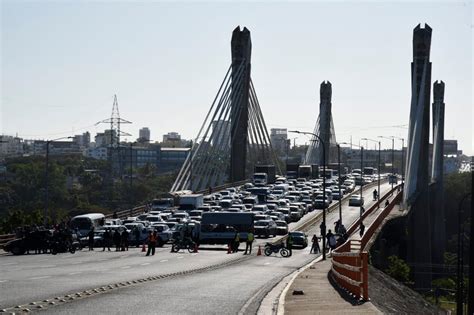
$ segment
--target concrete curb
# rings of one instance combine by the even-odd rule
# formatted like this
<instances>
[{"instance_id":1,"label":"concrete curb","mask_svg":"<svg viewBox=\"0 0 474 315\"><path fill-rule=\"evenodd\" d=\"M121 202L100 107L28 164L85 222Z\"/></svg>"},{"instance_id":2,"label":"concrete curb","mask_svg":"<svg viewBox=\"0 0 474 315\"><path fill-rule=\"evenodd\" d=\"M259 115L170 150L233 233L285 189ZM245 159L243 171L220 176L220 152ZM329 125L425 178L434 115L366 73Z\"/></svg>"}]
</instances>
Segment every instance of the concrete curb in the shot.
<instances>
[{"instance_id":1,"label":"concrete curb","mask_svg":"<svg viewBox=\"0 0 474 315\"><path fill-rule=\"evenodd\" d=\"M285 298L288 291L291 286L297 277L304 271L322 260L322 256L320 255L313 260L281 279L266 295L262 301L257 313L258 314L262 314L284 315L284 310Z\"/></svg>"}]
</instances>

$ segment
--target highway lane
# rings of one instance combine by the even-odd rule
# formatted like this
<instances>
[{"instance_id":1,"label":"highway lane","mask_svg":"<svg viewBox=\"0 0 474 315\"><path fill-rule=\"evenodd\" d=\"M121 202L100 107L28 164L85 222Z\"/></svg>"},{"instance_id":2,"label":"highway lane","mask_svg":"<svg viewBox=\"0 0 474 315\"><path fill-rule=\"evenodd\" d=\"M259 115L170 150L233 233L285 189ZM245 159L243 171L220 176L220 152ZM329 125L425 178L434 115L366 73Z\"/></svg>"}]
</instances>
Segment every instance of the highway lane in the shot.
<instances>
[{"instance_id":1,"label":"highway lane","mask_svg":"<svg viewBox=\"0 0 474 315\"><path fill-rule=\"evenodd\" d=\"M316 258L317 256L309 253L310 247L302 250L293 250L294 254L291 258L271 257L259 256L214 270L168 278L116 290L106 293L47 309L48 313L60 313L64 314L82 312L90 313L99 311L103 313L128 313L132 312L177 314L181 313L237 313L245 306L247 311L251 313L256 311L261 300L268 291L285 276ZM348 227L359 215L359 207L349 207L346 201L343 206L343 223ZM327 214L327 225L329 230L339 216L338 211L334 210ZM364 194L367 209L372 203L372 190L367 190ZM320 219L314 226L308 232L309 238L315 233L319 234ZM185 256L181 261L188 261L196 259L191 257L199 257L206 256L212 251L202 251L203 255ZM225 255L221 252L217 252L220 256L237 257L242 254ZM390 186L385 183L382 187L382 192L389 190Z\"/></svg>"}]
</instances>

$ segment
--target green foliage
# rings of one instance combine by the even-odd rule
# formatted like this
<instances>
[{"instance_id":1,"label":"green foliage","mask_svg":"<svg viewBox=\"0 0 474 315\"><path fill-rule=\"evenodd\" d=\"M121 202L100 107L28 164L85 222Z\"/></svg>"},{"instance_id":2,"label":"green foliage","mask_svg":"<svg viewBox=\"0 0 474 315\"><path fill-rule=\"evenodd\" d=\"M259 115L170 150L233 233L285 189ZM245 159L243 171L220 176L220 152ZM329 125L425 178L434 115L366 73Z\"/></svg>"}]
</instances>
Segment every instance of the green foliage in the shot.
<instances>
[{"instance_id":1,"label":"green foliage","mask_svg":"<svg viewBox=\"0 0 474 315\"><path fill-rule=\"evenodd\" d=\"M404 282L408 282L409 278L410 271L410 267L406 264L404 260L401 259L394 255L388 257L389 265L385 272L387 274L393 278L399 281Z\"/></svg>"},{"instance_id":2,"label":"green foliage","mask_svg":"<svg viewBox=\"0 0 474 315\"><path fill-rule=\"evenodd\" d=\"M63 157L53 157L49 160L48 191L48 221L56 222L78 214L90 212L99 212L108 213L117 210L125 209L142 204L150 200L167 194L175 178L175 174L156 175L156 167L149 165L133 170L133 186L130 186L129 177L122 179L110 179L111 168L107 162L75 156ZM45 157L34 156L10 159L6 161L7 171L6 179L0 182L0 233L10 232L14 227L29 224L40 224L44 221L42 216L45 206L46 187L45 166Z\"/></svg>"}]
</instances>

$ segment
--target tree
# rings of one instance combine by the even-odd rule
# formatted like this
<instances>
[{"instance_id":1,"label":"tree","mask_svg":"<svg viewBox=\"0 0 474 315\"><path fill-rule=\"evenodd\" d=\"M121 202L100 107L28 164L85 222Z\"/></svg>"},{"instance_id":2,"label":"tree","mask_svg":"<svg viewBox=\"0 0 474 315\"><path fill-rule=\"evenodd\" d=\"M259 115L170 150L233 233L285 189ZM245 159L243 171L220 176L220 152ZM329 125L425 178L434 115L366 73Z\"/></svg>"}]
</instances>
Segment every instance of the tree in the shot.
<instances>
[{"instance_id":1,"label":"tree","mask_svg":"<svg viewBox=\"0 0 474 315\"><path fill-rule=\"evenodd\" d=\"M401 282L408 282L409 278L410 271L410 267L406 264L404 260L401 259L394 255L388 257L389 265L385 272L387 274L393 278Z\"/></svg>"}]
</instances>

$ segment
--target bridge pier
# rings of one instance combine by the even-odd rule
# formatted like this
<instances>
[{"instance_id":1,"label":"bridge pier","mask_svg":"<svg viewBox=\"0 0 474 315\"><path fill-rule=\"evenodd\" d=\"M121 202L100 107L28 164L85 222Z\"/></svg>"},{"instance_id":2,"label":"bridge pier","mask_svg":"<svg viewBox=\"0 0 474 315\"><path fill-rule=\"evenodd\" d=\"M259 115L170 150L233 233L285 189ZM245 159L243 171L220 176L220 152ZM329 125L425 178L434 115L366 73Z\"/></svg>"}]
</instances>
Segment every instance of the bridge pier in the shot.
<instances>
[{"instance_id":1,"label":"bridge pier","mask_svg":"<svg viewBox=\"0 0 474 315\"><path fill-rule=\"evenodd\" d=\"M243 82L236 87L232 85L233 88L237 88L238 90L233 91L231 98L231 148L230 171L230 179L232 183L246 179L247 144L248 132L249 104L250 75L251 71L251 42L250 31L244 27L242 31L238 26L233 32L231 41L232 61L232 82L237 81L239 71L243 71L241 80Z\"/></svg>"}]
</instances>

